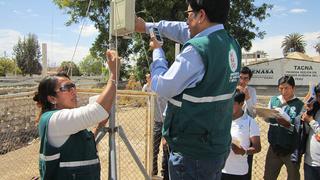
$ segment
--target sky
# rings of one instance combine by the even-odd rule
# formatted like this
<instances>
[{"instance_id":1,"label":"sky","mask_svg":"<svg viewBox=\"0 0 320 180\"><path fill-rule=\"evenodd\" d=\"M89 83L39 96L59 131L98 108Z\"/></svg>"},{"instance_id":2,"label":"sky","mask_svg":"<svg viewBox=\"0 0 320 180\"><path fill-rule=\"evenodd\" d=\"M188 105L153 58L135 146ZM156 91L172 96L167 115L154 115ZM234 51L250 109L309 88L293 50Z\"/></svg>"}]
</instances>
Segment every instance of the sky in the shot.
<instances>
[{"instance_id":1,"label":"sky","mask_svg":"<svg viewBox=\"0 0 320 180\"><path fill-rule=\"evenodd\" d=\"M17 43L19 38L26 37L29 32L37 35L40 47L42 43L47 43L48 53L48 62L50 66L57 66L63 61L72 59L78 64L85 56L89 54L89 50L98 33L90 20L86 19L78 24L74 24L66 27L65 23L69 17L64 11L60 9L50 0L0 0L0 15L1 19L0 28L0 57L4 56L13 57L13 46ZM291 33L299 33L303 35L307 44L306 49L306 53L310 56L318 55L313 47L320 39L316 38L320 36L320 25L319 21L320 13L319 9L320 5L320 0L271 0L265 1L259 0L255 0L254 3L260 5L265 2L274 5L273 9L268 12L272 15L262 22L256 22L259 28L267 33L263 39L254 39L253 46L250 52L254 52L258 50L262 50L266 52L269 58L278 58L283 57L282 53L281 44L285 36ZM84 21L83 28L76 51L75 49L81 27Z\"/></svg>"}]
</instances>

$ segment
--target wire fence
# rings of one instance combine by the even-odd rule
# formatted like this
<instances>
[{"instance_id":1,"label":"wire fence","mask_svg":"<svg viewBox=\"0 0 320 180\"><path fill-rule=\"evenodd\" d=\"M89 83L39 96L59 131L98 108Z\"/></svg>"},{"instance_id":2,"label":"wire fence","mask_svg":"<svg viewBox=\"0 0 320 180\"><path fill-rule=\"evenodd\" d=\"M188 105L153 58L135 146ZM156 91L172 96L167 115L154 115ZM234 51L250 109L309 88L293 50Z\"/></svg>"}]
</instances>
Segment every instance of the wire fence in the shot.
<instances>
[{"instance_id":1,"label":"wire fence","mask_svg":"<svg viewBox=\"0 0 320 180\"><path fill-rule=\"evenodd\" d=\"M13 95L0 96L0 143L1 147L0 152L0 165L1 179L7 180L26 179L28 180L35 176L39 176L38 169L39 144L37 128L34 120L38 113L36 106L32 99L33 92ZM128 139L137 155L150 176L152 175L153 167L153 143L157 140L153 138L154 121L157 111L157 101L154 94L131 91L119 91L117 99L116 110L116 124L121 125ZM116 133L116 138L117 152L116 150L118 179L129 180L143 180L144 177L135 162L121 138ZM252 175L252 180L259 180L263 179L264 169L266 154L269 145L267 139L268 124L258 120L257 121L260 126L262 149L260 153L254 155ZM102 168L101 173L101 179L108 179L108 148L108 135L106 135L98 145L98 150ZM97 94L102 90L78 91L80 105L87 104L89 97ZM158 170L157 175L161 176L161 164L162 148L160 144L160 151L157 158ZM270 97L258 96L258 100L259 104L266 105ZM286 170L284 166L278 178L279 180L286 179ZM301 179L303 179L303 169L301 165L300 171L301 173Z\"/></svg>"}]
</instances>

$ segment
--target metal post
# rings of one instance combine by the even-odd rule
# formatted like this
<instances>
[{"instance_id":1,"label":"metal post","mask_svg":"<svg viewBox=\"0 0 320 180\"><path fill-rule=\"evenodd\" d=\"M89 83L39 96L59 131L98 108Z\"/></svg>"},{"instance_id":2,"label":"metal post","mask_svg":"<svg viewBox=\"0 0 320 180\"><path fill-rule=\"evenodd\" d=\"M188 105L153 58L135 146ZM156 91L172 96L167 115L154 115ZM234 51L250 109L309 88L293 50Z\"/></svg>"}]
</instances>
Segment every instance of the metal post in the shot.
<instances>
[{"instance_id":1,"label":"metal post","mask_svg":"<svg viewBox=\"0 0 320 180\"><path fill-rule=\"evenodd\" d=\"M109 170L108 179L111 180L117 180L117 172L116 155L116 151L115 132L115 103L116 97L113 103L109 119L109 126L110 130L109 135ZM113 48L111 29L114 27L109 26L109 49ZM118 77L116 77L116 90L117 92L117 87ZM116 1L112 0L111 3L116 3L114 2ZM109 21L109 25L111 25L111 22L110 24L111 18ZM111 7L111 4L110 5Z\"/></svg>"},{"instance_id":2,"label":"metal post","mask_svg":"<svg viewBox=\"0 0 320 180\"><path fill-rule=\"evenodd\" d=\"M113 103L110 115L109 122L109 129L110 127L109 136L109 178L107 179L112 180L117 180L117 173L116 156L116 148L115 135L116 131L115 122L115 103Z\"/></svg>"}]
</instances>

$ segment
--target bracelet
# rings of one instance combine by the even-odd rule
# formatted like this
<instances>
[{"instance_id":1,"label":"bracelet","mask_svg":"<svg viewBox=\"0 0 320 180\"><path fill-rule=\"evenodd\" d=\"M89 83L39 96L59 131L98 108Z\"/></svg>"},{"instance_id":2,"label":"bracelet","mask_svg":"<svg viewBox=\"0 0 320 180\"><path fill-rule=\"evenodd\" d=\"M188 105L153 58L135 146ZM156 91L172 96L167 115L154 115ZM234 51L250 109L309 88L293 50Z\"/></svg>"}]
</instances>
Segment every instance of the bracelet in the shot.
<instances>
[{"instance_id":1,"label":"bracelet","mask_svg":"<svg viewBox=\"0 0 320 180\"><path fill-rule=\"evenodd\" d=\"M117 85L117 84L116 80L110 79L107 81L110 82L115 85Z\"/></svg>"},{"instance_id":2,"label":"bracelet","mask_svg":"<svg viewBox=\"0 0 320 180\"><path fill-rule=\"evenodd\" d=\"M245 148L245 153L241 156L248 155L247 152L248 152Z\"/></svg>"}]
</instances>

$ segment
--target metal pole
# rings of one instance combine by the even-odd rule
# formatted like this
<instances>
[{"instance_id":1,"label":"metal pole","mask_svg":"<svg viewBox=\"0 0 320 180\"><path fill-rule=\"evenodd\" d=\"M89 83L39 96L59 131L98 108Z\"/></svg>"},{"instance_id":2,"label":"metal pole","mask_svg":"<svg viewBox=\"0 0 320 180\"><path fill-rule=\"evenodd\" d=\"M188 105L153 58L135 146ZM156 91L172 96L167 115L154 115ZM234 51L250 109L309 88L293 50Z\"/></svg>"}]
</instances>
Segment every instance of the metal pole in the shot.
<instances>
[{"instance_id":1,"label":"metal pole","mask_svg":"<svg viewBox=\"0 0 320 180\"><path fill-rule=\"evenodd\" d=\"M113 102L109 120L109 125L110 129L109 136L109 170L108 179L111 180L117 180L117 172L116 155L116 151L115 132L115 103L116 97L114 101L115 102ZM109 21L109 49L113 48L112 39L111 29L113 28L111 22L111 18ZM117 87L118 77L116 77L116 90L117 92ZM112 0L111 3L116 3L114 2L116 1ZM110 5L111 7L111 4Z\"/></svg>"},{"instance_id":2,"label":"metal pole","mask_svg":"<svg viewBox=\"0 0 320 180\"><path fill-rule=\"evenodd\" d=\"M109 170L108 179L111 180L117 180L117 173L116 156L116 148L115 135L116 131L115 124L115 103L113 103L110 115L109 122L109 129L110 127L109 136Z\"/></svg>"}]
</instances>

